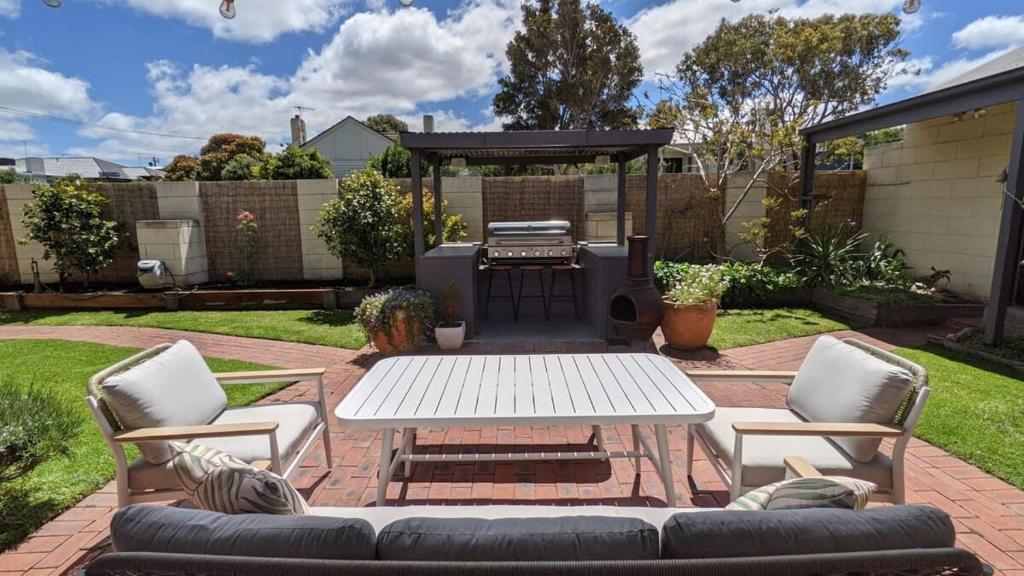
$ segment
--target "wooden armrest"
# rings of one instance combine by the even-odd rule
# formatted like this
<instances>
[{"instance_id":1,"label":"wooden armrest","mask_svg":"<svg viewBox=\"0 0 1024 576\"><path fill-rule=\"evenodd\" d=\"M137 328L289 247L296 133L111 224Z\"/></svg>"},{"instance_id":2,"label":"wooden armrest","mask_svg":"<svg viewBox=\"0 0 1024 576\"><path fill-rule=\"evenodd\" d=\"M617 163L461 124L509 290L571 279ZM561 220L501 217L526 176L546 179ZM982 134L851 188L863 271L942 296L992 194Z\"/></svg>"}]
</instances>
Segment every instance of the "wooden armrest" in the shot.
<instances>
[{"instance_id":1,"label":"wooden armrest","mask_svg":"<svg viewBox=\"0 0 1024 576\"><path fill-rule=\"evenodd\" d=\"M296 381L324 376L326 368L309 368L307 369L292 369L215 373L214 377L222 384L246 384L289 381Z\"/></svg>"},{"instance_id":2,"label":"wooden armrest","mask_svg":"<svg viewBox=\"0 0 1024 576\"><path fill-rule=\"evenodd\" d=\"M780 436L831 436L854 437L898 437L904 435L904 430L898 427L867 423L834 423L800 422L737 422L732 425L737 434Z\"/></svg>"},{"instance_id":3,"label":"wooden armrest","mask_svg":"<svg viewBox=\"0 0 1024 576\"><path fill-rule=\"evenodd\" d=\"M791 383L796 375L796 371L759 371L737 370L686 370L685 374L692 380L696 382L754 382Z\"/></svg>"},{"instance_id":4,"label":"wooden armrest","mask_svg":"<svg viewBox=\"0 0 1024 576\"><path fill-rule=\"evenodd\" d=\"M271 421L228 424L221 424L186 426L174 426L154 428L146 428L131 430L116 434L113 438L113 442L124 443L150 441L162 441L225 437L268 435L275 432L279 426L278 422Z\"/></svg>"},{"instance_id":5,"label":"wooden armrest","mask_svg":"<svg viewBox=\"0 0 1024 576\"><path fill-rule=\"evenodd\" d=\"M784 464L787 470L796 478L815 478L820 477L823 475L802 457L792 456L784 457Z\"/></svg>"}]
</instances>

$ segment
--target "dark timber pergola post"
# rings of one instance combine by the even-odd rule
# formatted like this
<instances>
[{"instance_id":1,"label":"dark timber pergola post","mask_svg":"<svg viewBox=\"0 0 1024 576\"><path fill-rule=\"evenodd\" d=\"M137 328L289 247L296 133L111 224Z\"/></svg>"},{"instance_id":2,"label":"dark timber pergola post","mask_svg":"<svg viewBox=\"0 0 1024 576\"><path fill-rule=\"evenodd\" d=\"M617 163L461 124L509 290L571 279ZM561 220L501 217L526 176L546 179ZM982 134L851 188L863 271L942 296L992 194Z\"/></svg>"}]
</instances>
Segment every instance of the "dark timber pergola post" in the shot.
<instances>
[{"instance_id":1,"label":"dark timber pergola post","mask_svg":"<svg viewBox=\"0 0 1024 576\"><path fill-rule=\"evenodd\" d=\"M1024 100L1019 100L1016 109L1016 123L1012 143L1008 170L1007 191L1011 197L1003 196L1001 219L988 309L985 320L985 342L990 345L998 345L1003 339L1007 309L1012 301L1020 255L1024 217L1024 208L1019 204L1024 197L1024 172L1021 167L1024 160Z\"/></svg>"},{"instance_id":2,"label":"dark timber pergola post","mask_svg":"<svg viewBox=\"0 0 1024 576\"><path fill-rule=\"evenodd\" d=\"M442 200L442 183L441 162L439 158L434 158L431 162L433 178L434 225L435 242L435 246L439 246L444 243L443 230Z\"/></svg>"},{"instance_id":3,"label":"dark timber pergola post","mask_svg":"<svg viewBox=\"0 0 1024 576\"><path fill-rule=\"evenodd\" d=\"M803 148L801 152L800 171L800 206L807 211L803 221L804 228L809 232L811 217L810 211L813 207L813 199L816 147L816 143L810 136L805 136Z\"/></svg>"},{"instance_id":4,"label":"dark timber pergola post","mask_svg":"<svg viewBox=\"0 0 1024 576\"><path fill-rule=\"evenodd\" d=\"M624 246L626 241L626 221L625 217L626 209L626 169L627 163L625 155L620 154L617 158L617 218L616 241L618 246Z\"/></svg>"},{"instance_id":5,"label":"dark timber pergola post","mask_svg":"<svg viewBox=\"0 0 1024 576\"><path fill-rule=\"evenodd\" d=\"M423 225L423 212L422 208L423 204L421 162L421 152L417 149L411 149L411 156L412 217L414 228L414 251L416 257L422 256L425 252L425 243Z\"/></svg>"},{"instance_id":6,"label":"dark timber pergola post","mask_svg":"<svg viewBox=\"0 0 1024 576\"><path fill-rule=\"evenodd\" d=\"M646 198L645 223L645 235L649 237L649 243L652 255L656 250L656 241L657 205L658 171L658 166L659 162L658 153L660 146L650 144L647 149Z\"/></svg>"}]
</instances>

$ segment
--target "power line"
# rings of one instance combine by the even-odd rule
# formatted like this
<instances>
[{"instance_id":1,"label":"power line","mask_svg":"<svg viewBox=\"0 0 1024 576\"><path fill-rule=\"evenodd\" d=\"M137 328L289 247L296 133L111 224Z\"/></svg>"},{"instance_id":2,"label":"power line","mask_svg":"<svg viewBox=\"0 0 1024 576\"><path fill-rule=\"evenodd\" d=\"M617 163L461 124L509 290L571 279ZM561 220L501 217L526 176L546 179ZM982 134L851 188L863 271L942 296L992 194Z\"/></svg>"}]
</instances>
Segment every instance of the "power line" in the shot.
<instances>
[{"instance_id":1,"label":"power line","mask_svg":"<svg viewBox=\"0 0 1024 576\"><path fill-rule=\"evenodd\" d=\"M55 116L43 113L19 109L7 106L0 105L0 110L16 116L26 117L51 121L68 124L90 126L114 132L126 133L171 138L206 141L208 139L203 137L143 130L139 130L109 126L103 124Z\"/></svg>"}]
</instances>

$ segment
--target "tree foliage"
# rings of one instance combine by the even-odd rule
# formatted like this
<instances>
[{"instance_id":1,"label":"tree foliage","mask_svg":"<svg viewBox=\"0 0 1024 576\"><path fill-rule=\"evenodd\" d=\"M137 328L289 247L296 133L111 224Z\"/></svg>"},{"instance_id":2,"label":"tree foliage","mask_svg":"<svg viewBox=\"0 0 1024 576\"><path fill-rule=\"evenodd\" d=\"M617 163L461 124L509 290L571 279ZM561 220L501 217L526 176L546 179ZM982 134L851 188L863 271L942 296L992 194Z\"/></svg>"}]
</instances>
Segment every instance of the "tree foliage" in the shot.
<instances>
[{"instance_id":1,"label":"tree foliage","mask_svg":"<svg viewBox=\"0 0 1024 576\"><path fill-rule=\"evenodd\" d=\"M797 168L802 145L799 129L853 112L873 102L892 76L902 71L908 53L898 45L900 19L892 13L853 15L827 15L813 19L790 19L769 15L750 15L736 22L723 21L712 35L683 55L673 75L663 77L660 86L664 99L655 106L649 117L652 125L673 127L682 143L694 150L697 168L711 194L723 194L727 178L738 171L751 171L753 176L723 216L724 227L755 185L765 185L768 172ZM763 236L756 230L750 230L752 241Z\"/></svg>"},{"instance_id":2,"label":"tree foliage","mask_svg":"<svg viewBox=\"0 0 1024 576\"><path fill-rule=\"evenodd\" d=\"M247 154L238 154L226 163L221 172L221 179L227 181L237 181L252 180L257 178L261 167L261 162L255 158Z\"/></svg>"},{"instance_id":3,"label":"tree foliage","mask_svg":"<svg viewBox=\"0 0 1024 576\"><path fill-rule=\"evenodd\" d=\"M76 176L59 180L51 185L37 185L32 193L33 201L25 205L23 222L27 230L26 241L36 241L44 247L43 258L51 261L62 283L77 272L88 285L91 276L112 262L114 249L121 243L118 223L103 218L103 208L108 201L103 195L95 191L81 178Z\"/></svg>"},{"instance_id":4,"label":"tree foliage","mask_svg":"<svg viewBox=\"0 0 1024 576\"><path fill-rule=\"evenodd\" d=\"M510 74L498 81L500 89L493 99L494 114L510 119L504 124L506 130L630 128L638 124L641 108L634 104L633 94L643 77L640 54L635 35L610 13L591 1L584 6L580 0L538 0L523 3L523 27L507 46Z\"/></svg>"},{"instance_id":5,"label":"tree foliage","mask_svg":"<svg viewBox=\"0 0 1024 576\"><path fill-rule=\"evenodd\" d=\"M268 157L264 164L262 177L266 179L279 180L331 179L335 177L328 161L317 149L307 149L295 146L289 146L279 154L275 156Z\"/></svg>"},{"instance_id":6,"label":"tree foliage","mask_svg":"<svg viewBox=\"0 0 1024 576\"><path fill-rule=\"evenodd\" d=\"M414 257L414 228L412 212L413 205L411 192L402 195L399 206L400 236L403 240L402 257L410 258ZM449 212L447 199L442 198L442 233L444 242L456 242L465 238L468 230L468 224L460 214ZM434 223L434 205L432 193L424 188L423 193L423 212L425 244L429 247L435 245Z\"/></svg>"},{"instance_id":7,"label":"tree foliage","mask_svg":"<svg viewBox=\"0 0 1024 576\"><path fill-rule=\"evenodd\" d=\"M165 179L172 181L192 181L199 180L200 167L198 158L193 156L183 155L177 155L172 160L164 169Z\"/></svg>"},{"instance_id":8,"label":"tree foliage","mask_svg":"<svg viewBox=\"0 0 1024 576\"><path fill-rule=\"evenodd\" d=\"M407 178L411 177L411 153L398 142L394 142L378 155L372 157L367 166L377 171L387 178ZM421 161L421 174L425 176L430 173L430 164Z\"/></svg>"},{"instance_id":9,"label":"tree foliage","mask_svg":"<svg viewBox=\"0 0 1024 576\"><path fill-rule=\"evenodd\" d=\"M408 124L404 121L391 114L383 113L370 116L363 122L370 128L382 134L394 133L408 131Z\"/></svg>"},{"instance_id":10,"label":"tree foliage","mask_svg":"<svg viewBox=\"0 0 1024 576\"><path fill-rule=\"evenodd\" d=\"M165 169L166 180L196 180L209 181L250 179L256 176L244 179L244 167L248 162L245 158L234 163L227 179L223 176L224 169L238 156L243 155L259 163L264 161L266 154L264 141L256 136L246 136L230 133L214 134L201 149L199 157L183 155L176 156Z\"/></svg>"},{"instance_id":11,"label":"tree foliage","mask_svg":"<svg viewBox=\"0 0 1024 576\"><path fill-rule=\"evenodd\" d=\"M13 170L0 170L0 184L11 184L23 182L27 179Z\"/></svg>"},{"instance_id":12,"label":"tree foliage","mask_svg":"<svg viewBox=\"0 0 1024 576\"><path fill-rule=\"evenodd\" d=\"M402 255L404 240L400 223L400 194L396 185L375 170L368 168L342 179L340 190L340 197L325 204L313 229L316 235L323 240L332 255L370 271L370 287L376 284L377 274L383 265L397 259Z\"/></svg>"}]
</instances>

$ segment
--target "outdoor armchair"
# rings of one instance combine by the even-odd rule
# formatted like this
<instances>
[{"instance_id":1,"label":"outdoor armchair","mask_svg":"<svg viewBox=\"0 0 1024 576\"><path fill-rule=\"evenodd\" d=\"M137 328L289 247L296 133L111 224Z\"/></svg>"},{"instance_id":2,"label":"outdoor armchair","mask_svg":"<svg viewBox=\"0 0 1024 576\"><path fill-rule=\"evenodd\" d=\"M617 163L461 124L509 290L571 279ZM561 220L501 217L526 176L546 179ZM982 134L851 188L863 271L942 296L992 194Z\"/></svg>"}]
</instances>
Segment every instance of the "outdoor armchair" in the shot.
<instances>
[{"instance_id":1,"label":"outdoor armchair","mask_svg":"<svg viewBox=\"0 0 1024 576\"><path fill-rule=\"evenodd\" d=\"M878 498L900 504L905 502L904 468L906 448L930 392L927 374L923 367L874 346L852 339L839 340L825 335L815 343L798 372L759 371L686 371L694 382L733 382L782 383L790 385L786 409L718 407L714 420L688 426L687 473L692 476L694 446L699 445L724 483L729 487L731 500L751 490L784 479L787 474L786 457L794 456L822 474L854 477L878 484ZM892 441L891 456L879 449L884 438Z\"/></svg>"},{"instance_id":2,"label":"outdoor armchair","mask_svg":"<svg viewBox=\"0 0 1024 576\"><path fill-rule=\"evenodd\" d=\"M86 402L114 457L119 508L135 503L171 500L185 497L172 467L168 441L195 442L224 452L253 465L289 477L316 443L317 437L322 437L328 468L332 465L329 424L322 368L223 373L211 373L197 350L185 340L174 344L162 344L144 351L99 372L89 380ZM268 404L229 409L222 386L277 382L297 382L306 380L317 382L318 401ZM130 462L124 447L129 443L138 446L142 454Z\"/></svg>"}]
</instances>

